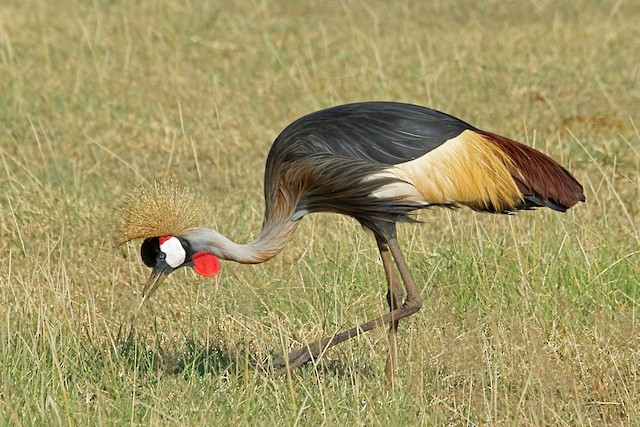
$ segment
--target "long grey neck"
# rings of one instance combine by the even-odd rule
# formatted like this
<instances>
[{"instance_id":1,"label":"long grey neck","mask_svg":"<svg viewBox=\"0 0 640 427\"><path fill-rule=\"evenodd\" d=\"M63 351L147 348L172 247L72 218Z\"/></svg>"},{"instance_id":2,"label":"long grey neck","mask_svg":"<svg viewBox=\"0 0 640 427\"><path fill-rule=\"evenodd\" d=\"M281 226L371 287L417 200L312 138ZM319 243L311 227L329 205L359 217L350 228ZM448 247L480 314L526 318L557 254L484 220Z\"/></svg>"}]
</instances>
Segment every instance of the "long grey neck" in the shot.
<instances>
[{"instance_id":1,"label":"long grey neck","mask_svg":"<svg viewBox=\"0 0 640 427\"><path fill-rule=\"evenodd\" d=\"M290 221L286 223L275 227L264 228L259 235L253 242L246 244L241 244L234 242L223 235L214 230L203 228L197 228L188 230L183 236L191 243L192 248L195 252L206 251L211 253L221 259L234 261L246 264L254 264L264 262L272 258L282 250L291 237L298 225L299 221Z\"/></svg>"}]
</instances>

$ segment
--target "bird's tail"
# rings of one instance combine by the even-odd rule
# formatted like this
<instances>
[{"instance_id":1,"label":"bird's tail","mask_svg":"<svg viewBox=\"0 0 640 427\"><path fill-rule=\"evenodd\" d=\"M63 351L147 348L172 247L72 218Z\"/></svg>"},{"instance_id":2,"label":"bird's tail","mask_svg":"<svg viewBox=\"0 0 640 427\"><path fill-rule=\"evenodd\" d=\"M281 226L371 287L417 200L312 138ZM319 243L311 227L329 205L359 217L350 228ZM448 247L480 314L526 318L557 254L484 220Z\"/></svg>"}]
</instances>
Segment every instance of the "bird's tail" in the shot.
<instances>
[{"instance_id":1,"label":"bird's tail","mask_svg":"<svg viewBox=\"0 0 640 427\"><path fill-rule=\"evenodd\" d=\"M523 196L523 201L512 210L546 207L563 212L570 208L580 201L585 202L585 198L582 185L561 165L546 155L534 149L505 137L485 131L475 130L474 132L490 143L494 144L512 160L511 164L507 165L512 177Z\"/></svg>"}]
</instances>

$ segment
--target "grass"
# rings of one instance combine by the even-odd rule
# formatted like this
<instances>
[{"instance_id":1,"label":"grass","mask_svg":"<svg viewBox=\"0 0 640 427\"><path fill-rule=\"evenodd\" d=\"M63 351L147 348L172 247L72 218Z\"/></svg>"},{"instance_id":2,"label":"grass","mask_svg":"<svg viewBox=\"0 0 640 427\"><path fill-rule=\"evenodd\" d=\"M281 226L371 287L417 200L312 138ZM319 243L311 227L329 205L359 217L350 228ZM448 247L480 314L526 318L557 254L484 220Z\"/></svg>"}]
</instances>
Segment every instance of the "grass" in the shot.
<instances>
[{"instance_id":1,"label":"grass","mask_svg":"<svg viewBox=\"0 0 640 427\"><path fill-rule=\"evenodd\" d=\"M640 341L638 313L640 294L640 141L638 107L640 99L640 7L632 2L420 2L397 4L346 1L333 3L157 1L40 2L8 0L0 5L0 344L0 419L2 425L242 424L475 425L640 425ZM563 215L542 211L507 217L437 210L422 213L423 226L401 226L401 241L426 300L425 309L400 325L400 375L394 390L384 390L385 332L379 330L329 351L325 362L273 380L262 359L384 312L384 275L372 237L350 219L332 215L309 215L283 253L265 265L243 266L226 263L217 279L202 279L189 272L176 273L140 313L135 310L148 272L137 257L137 246L113 247L111 231L117 206L130 187L160 176L172 176L210 198L214 213L210 226L242 242L256 236L262 219L261 179L266 152L281 128L302 114L337 103L377 99L413 102L447 111L476 125L535 146L565 163L585 186L588 202Z\"/></svg>"}]
</instances>

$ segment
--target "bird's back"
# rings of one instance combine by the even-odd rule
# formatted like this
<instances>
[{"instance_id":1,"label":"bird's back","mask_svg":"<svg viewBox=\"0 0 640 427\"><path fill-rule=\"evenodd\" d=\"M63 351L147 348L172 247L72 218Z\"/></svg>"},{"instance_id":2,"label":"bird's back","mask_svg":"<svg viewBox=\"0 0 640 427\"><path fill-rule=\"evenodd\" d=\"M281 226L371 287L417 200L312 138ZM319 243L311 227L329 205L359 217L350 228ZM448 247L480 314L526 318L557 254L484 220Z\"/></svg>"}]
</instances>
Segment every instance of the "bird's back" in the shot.
<instances>
[{"instance_id":1,"label":"bird's back","mask_svg":"<svg viewBox=\"0 0 640 427\"><path fill-rule=\"evenodd\" d=\"M388 165L402 163L422 156L467 129L475 130L474 127L456 118L436 110L410 104L390 102L365 102L337 106L314 112L298 119L285 128L275 141L270 151L267 161L267 170L273 161L287 161L310 154L326 153L349 158L360 159Z\"/></svg>"},{"instance_id":2,"label":"bird's back","mask_svg":"<svg viewBox=\"0 0 640 427\"><path fill-rule=\"evenodd\" d=\"M544 154L509 139L482 131L454 117L438 111L414 105L388 102L368 102L343 105L315 112L294 121L277 137L268 155L265 173L266 223L271 218L287 216L296 219L309 212L330 211L351 215L370 227L371 222L403 220L411 210L431 205L467 205L477 210L504 212L543 206L563 211L584 198L580 184L562 167Z\"/></svg>"}]
</instances>

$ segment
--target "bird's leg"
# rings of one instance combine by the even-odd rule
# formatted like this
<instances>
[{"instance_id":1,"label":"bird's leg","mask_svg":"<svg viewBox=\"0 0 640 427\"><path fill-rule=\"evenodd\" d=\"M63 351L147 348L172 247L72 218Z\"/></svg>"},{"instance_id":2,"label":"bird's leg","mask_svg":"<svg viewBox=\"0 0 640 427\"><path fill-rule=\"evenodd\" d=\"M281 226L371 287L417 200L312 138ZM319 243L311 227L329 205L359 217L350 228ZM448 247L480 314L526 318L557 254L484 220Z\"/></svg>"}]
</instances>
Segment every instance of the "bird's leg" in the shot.
<instances>
[{"instance_id":1,"label":"bird's leg","mask_svg":"<svg viewBox=\"0 0 640 427\"><path fill-rule=\"evenodd\" d=\"M376 238L382 261L388 284L387 300L390 313L399 308L403 300L404 294L402 286L393 264L393 259L386 241L376 233ZM397 333L399 321L392 318L389 324L388 334L389 352L385 367L385 377L388 385L391 386L394 381L395 372L397 364Z\"/></svg>"},{"instance_id":2,"label":"bird's leg","mask_svg":"<svg viewBox=\"0 0 640 427\"><path fill-rule=\"evenodd\" d=\"M388 240L387 245L394 258L407 293L404 303L398 308L384 315L353 328L328 337L290 352L287 356L280 356L273 360L272 364L277 367L284 366L283 368L275 372L273 376L280 376L316 358L329 348L334 346L346 340L350 339L381 325L396 322L419 311L422 305L422 298L410 272L396 239Z\"/></svg>"}]
</instances>

